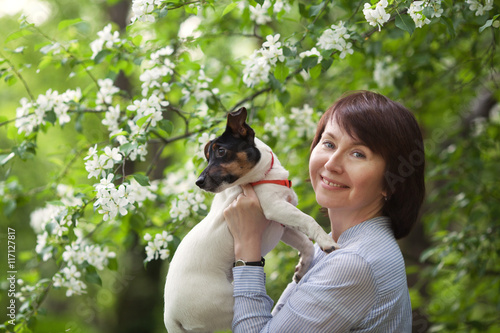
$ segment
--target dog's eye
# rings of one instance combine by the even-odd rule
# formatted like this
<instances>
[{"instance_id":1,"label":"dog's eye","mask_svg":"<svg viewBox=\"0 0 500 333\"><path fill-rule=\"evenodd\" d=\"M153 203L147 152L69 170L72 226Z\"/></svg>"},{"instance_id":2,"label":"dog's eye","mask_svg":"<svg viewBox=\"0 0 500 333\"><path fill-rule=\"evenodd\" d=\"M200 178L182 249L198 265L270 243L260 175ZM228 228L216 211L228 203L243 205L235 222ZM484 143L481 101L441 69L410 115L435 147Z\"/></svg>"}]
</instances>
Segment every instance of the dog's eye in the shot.
<instances>
[{"instance_id":1,"label":"dog's eye","mask_svg":"<svg viewBox=\"0 0 500 333\"><path fill-rule=\"evenodd\" d=\"M226 149L221 147L220 146L217 150L216 148L215 154L216 152L216 157L221 158L219 157L223 157L226 153Z\"/></svg>"}]
</instances>

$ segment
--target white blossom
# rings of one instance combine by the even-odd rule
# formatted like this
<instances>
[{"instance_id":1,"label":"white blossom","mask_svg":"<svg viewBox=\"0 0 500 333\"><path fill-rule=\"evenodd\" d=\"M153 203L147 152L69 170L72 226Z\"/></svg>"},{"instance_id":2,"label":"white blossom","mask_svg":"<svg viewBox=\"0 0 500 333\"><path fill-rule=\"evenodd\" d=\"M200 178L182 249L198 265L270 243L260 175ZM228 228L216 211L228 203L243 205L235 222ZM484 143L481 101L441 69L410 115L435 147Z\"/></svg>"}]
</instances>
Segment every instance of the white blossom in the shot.
<instances>
[{"instance_id":1,"label":"white blossom","mask_svg":"<svg viewBox=\"0 0 500 333\"><path fill-rule=\"evenodd\" d=\"M314 112L313 108L306 104L302 108L292 107L291 110L290 120L292 120L295 124L293 128L297 131L299 137L310 138L314 136L316 129L317 122L314 116Z\"/></svg>"},{"instance_id":2,"label":"white blossom","mask_svg":"<svg viewBox=\"0 0 500 333\"><path fill-rule=\"evenodd\" d=\"M348 53L353 54L352 43L347 41L350 39L350 35L347 29L342 21L337 25L332 25L330 29L325 30L318 40L317 45L320 49L327 50L335 49L339 51L339 56L342 60Z\"/></svg>"},{"instance_id":3,"label":"white blossom","mask_svg":"<svg viewBox=\"0 0 500 333\"><path fill-rule=\"evenodd\" d=\"M186 218L192 214L190 213L197 213L201 209L206 210L207 208L206 204L204 203L205 199L204 195L199 192L196 193L188 192L179 195L173 200L170 211L170 215L173 220L182 220Z\"/></svg>"},{"instance_id":4,"label":"white blossom","mask_svg":"<svg viewBox=\"0 0 500 333\"><path fill-rule=\"evenodd\" d=\"M147 143L145 144L139 144L136 148L131 151L129 156L130 160L134 161L137 160L138 157L140 161L145 161L148 151L147 148Z\"/></svg>"},{"instance_id":5,"label":"white blossom","mask_svg":"<svg viewBox=\"0 0 500 333\"><path fill-rule=\"evenodd\" d=\"M121 120L121 116L120 105L116 105L115 107L111 106L109 108L106 112L105 115L104 119L102 120L102 124L108 127L109 132L119 131L119 124Z\"/></svg>"},{"instance_id":6,"label":"white blossom","mask_svg":"<svg viewBox=\"0 0 500 333\"><path fill-rule=\"evenodd\" d=\"M269 7L270 8L272 4L269 0L265 0L263 4L258 4L257 3L255 7L249 5L250 13L250 19L256 23L257 24L262 25L267 23L271 21L273 19L269 16L268 11Z\"/></svg>"},{"instance_id":7,"label":"white blossom","mask_svg":"<svg viewBox=\"0 0 500 333\"><path fill-rule=\"evenodd\" d=\"M289 3L282 0L276 0L273 6L273 11L274 13L278 13L284 10L285 12L289 12L291 9L291 7Z\"/></svg>"},{"instance_id":8,"label":"white blossom","mask_svg":"<svg viewBox=\"0 0 500 333\"><path fill-rule=\"evenodd\" d=\"M173 54L174 50L170 45L150 54L150 60L143 61L144 68L142 73L140 76L140 81L143 82L141 86L142 88L142 95L146 97L152 89L152 94L156 95L163 100L166 92L167 94L170 90L170 84L167 82L163 82L170 76L174 74L175 64L166 57Z\"/></svg>"},{"instance_id":9,"label":"white blossom","mask_svg":"<svg viewBox=\"0 0 500 333\"><path fill-rule=\"evenodd\" d=\"M84 158L86 171L89 173L87 178L91 178L93 177L97 178L105 176L107 170L113 167L116 163L121 161L123 158L118 148L112 148L107 146L103 149L103 153L99 155L95 150L95 148L91 148L88 155Z\"/></svg>"},{"instance_id":10,"label":"white blossom","mask_svg":"<svg viewBox=\"0 0 500 333\"><path fill-rule=\"evenodd\" d=\"M161 63L161 59L164 57L169 56L173 54L175 50L170 46L166 46L154 52L150 55L151 60L159 64Z\"/></svg>"},{"instance_id":11,"label":"white blossom","mask_svg":"<svg viewBox=\"0 0 500 333\"><path fill-rule=\"evenodd\" d=\"M266 38L266 42L263 42L261 52L263 57L267 59L271 65L275 65L277 61L283 62L285 58L283 55L283 50L279 41L280 34L276 34L275 36L269 35Z\"/></svg>"},{"instance_id":12,"label":"white blossom","mask_svg":"<svg viewBox=\"0 0 500 333\"><path fill-rule=\"evenodd\" d=\"M385 11L388 5L388 0L381 0L375 5L375 9L370 3L365 3L364 6L363 13L366 19L370 25L374 26L378 26L380 31L383 24L387 22L390 18L390 14Z\"/></svg>"},{"instance_id":13,"label":"white blossom","mask_svg":"<svg viewBox=\"0 0 500 333\"><path fill-rule=\"evenodd\" d=\"M198 141L199 145L198 149L196 149L196 154L199 158L204 159L205 159L205 155L204 150L206 145L216 137L215 133L211 133L203 132L198 138L197 143Z\"/></svg>"},{"instance_id":14,"label":"white blossom","mask_svg":"<svg viewBox=\"0 0 500 333\"><path fill-rule=\"evenodd\" d=\"M128 183L124 183L116 187L113 182L114 175L110 173L106 178L101 178L99 183L94 185L96 192L96 199L93 206L98 210L98 213L103 215L103 220L108 221L106 220L114 219L118 214L122 216L126 215L129 209L132 209L136 203L140 208L145 200L153 200L157 197L151 190L156 190L156 186L143 186L133 179Z\"/></svg>"},{"instance_id":15,"label":"white blossom","mask_svg":"<svg viewBox=\"0 0 500 333\"><path fill-rule=\"evenodd\" d=\"M144 237L144 238L148 243L145 249L147 255L146 262L153 260L157 260L159 258L163 260L167 259L170 253L168 247L168 243L173 240L173 236L168 234L166 231L164 231L155 235L154 240L148 232Z\"/></svg>"},{"instance_id":16,"label":"white blossom","mask_svg":"<svg viewBox=\"0 0 500 333\"><path fill-rule=\"evenodd\" d=\"M388 56L381 60L377 60L375 64L374 74L374 79L377 84L380 88L391 87L394 83L394 79L399 75L400 71L399 65L393 61L392 57Z\"/></svg>"},{"instance_id":17,"label":"white blossom","mask_svg":"<svg viewBox=\"0 0 500 333\"><path fill-rule=\"evenodd\" d=\"M207 99L214 95L216 95L220 92L217 88L213 89L210 86L210 84L213 80L205 74L204 67L202 67L198 72L190 71L184 76L182 78L182 82L186 87L182 89L183 97L186 102L192 96L197 100L195 101L206 103Z\"/></svg>"},{"instance_id":18,"label":"white blossom","mask_svg":"<svg viewBox=\"0 0 500 333\"><path fill-rule=\"evenodd\" d=\"M98 79L98 85L100 89L97 93L96 106L96 110L105 110L107 109L106 105L111 105L113 96L120 91L119 88L115 87L111 79L107 78L107 79Z\"/></svg>"},{"instance_id":19,"label":"white blossom","mask_svg":"<svg viewBox=\"0 0 500 333\"><path fill-rule=\"evenodd\" d=\"M415 23L416 28L420 28L427 24L431 23L430 19L423 15L422 10L428 5L423 1L413 1L411 4L409 10L408 8L408 13Z\"/></svg>"},{"instance_id":20,"label":"white blossom","mask_svg":"<svg viewBox=\"0 0 500 333\"><path fill-rule=\"evenodd\" d=\"M250 88L262 82L267 83L269 80L269 73L271 69L271 65L269 63L266 58L262 57L260 50L256 50L249 58L249 59L242 62L245 66L243 70L243 82Z\"/></svg>"},{"instance_id":21,"label":"white blossom","mask_svg":"<svg viewBox=\"0 0 500 333\"><path fill-rule=\"evenodd\" d=\"M66 292L66 296L69 297L73 295L80 295L87 292L83 289L86 289L86 285L83 281L73 278L68 281L65 282L64 286L68 288Z\"/></svg>"},{"instance_id":22,"label":"white blossom","mask_svg":"<svg viewBox=\"0 0 500 333\"><path fill-rule=\"evenodd\" d=\"M40 51L41 53L46 54L52 53L54 55L60 54L62 50L63 49L61 44L58 42L56 42L52 44L49 44L41 48Z\"/></svg>"},{"instance_id":23,"label":"white blossom","mask_svg":"<svg viewBox=\"0 0 500 333\"><path fill-rule=\"evenodd\" d=\"M466 0L466 2L469 6L470 11L474 11L476 16L480 16L493 9L493 0L484 0L484 4L477 0Z\"/></svg>"},{"instance_id":24,"label":"white blossom","mask_svg":"<svg viewBox=\"0 0 500 333\"><path fill-rule=\"evenodd\" d=\"M16 118L15 125L18 130L18 134L23 133L23 132L27 135L31 134L35 128L39 125L37 118L33 112L35 107L33 103L29 102L28 99L23 97L20 101L21 106L16 109Z\"/></svg>"},{"instance_id":25,"label":"white blossom","mask_svg":"<svg viewBox=\"0 0 500 333\"><path fill-rule=\"evenodd\" d=\"M115 45L119 45L122 42L119 37L119 32L117 31L112 32L112 28L111 24L108 24L100 31L97 34L99 38L90 43L90 46L93 53L90 59L95 59L95 58L99 52L106 48L111 50Z\"/></svg>"},{"instance_id":26,"label":"white blossom","mask_svg":"<svg viewBox=\"0 0 500 333\"><path fill-rule=\"evenodd\" d=\"M132 22L138 21L145 22L153 22L156 20L152 14L156 7L162 4L162 0L132 0L132 10L133 16L131 19Z\"/></svg>"},{"instance_id":27,"label":"white blossom","mask_svg":"<svg viewBox=\"0 0 500 333\"><path fill-rule=\"evenodd\" d=\"M285 140L288 134L286 133L289 131L290 127L289 127L287 119L284 117L274 117L274 121L272 122L267 122L264 126L264 130L268 133L270 133L271 137L277 138L280 140Z\"/></svg>"},{"instance_id":28,"label":"white blossom","mask_svg":"<svg viewBox=\"0 0 500 333\"><path fill-rule=\"evenodd\" d=\"M71 265L64 268L63 268L61 272L63 273L66 280L69 280L73 278L77 279L81 277L81 272L76 269L78 268L74 265Z\"/></svg>"},{"instance_id":29,"label":"white blossom","mask_svg":"<svg viewBox=\"0 0 500 333\"><path fill-rule=\"evenodd\" d=\"M144 126L149 126L149 125L153 127L157 125L157 122L163 120L162 111L162 107L168 106L168 101L161 101L157 96L153 95L147 99L145 98L141 100L134 100L133 105L129 105L126 109L137 113L133 120L137 122L137 121L145 117L147 118L143 125Z\"/></svg>"},{"instance_id":30,"label":"white blossom","mask_svg":"<svg viewBox=\"0 0 500 333\"><path fill-rule=\"evenodd\" d=\"M190 17L180 24L179 29L178 36L181 41L184 42L190 37L194 39L198 38L202 35L201 31L197 30L201 22L200 18L196 16L190 16Z\"/></svg>"},{"instance_id":31,"label":"white blossom","mask_svg":"<svg viewBox=\"0 0 500 333\"><path fill-rule=\"evenodd\" d=\"M322 60L323 59L320 53L316 48L317 47L313 47L311 50L305 51L300 53L299 56L301 59L312 56L317 56L318 58L317 64L318 62L319 64Z\"/></svg>"},{"instance_id":32,"label":"white blossom","mask_svg":"<svg viewBox=\"0 0 500 333\"><path fill-rule=\"evenodd\" d=\"M16 109L16 121L15 123L19 133L23 132L27 135L31 134L35 128L46 123L45 118L48 112L53 111L60 125L64 125L70 121L69 111L71 102L79 103L82 97L82 94L80 88L73 90L68 90L62 94L59 94L58 92L51 89L47 90L45 94L40 94L34 103L25 98L20 99L21 106Z\"/></svg>"},{"instance_id":33,"label":"white blossom","mask_svg":"<svg viewBox=\"0 0 500 333\"><path fill-rule=\"evenodd\" d=\"M278 60L282 62L285 60L281 43L278 41L281 35L278 34L274 35L268 35L265 42L262 45L261 49L254 51L250 57L242 62L245 66L243 73L243 81L248 87L252 87L262 82L267 83L269 80L269 73L276 64Z\"/></svg>"},{"instance_id":34,"label":"white blossom","mask_svg":"<svg viewBox=\"0 0 500 333\"><path fill-rule=\"evenodd\" d=\"M193 183L194 185L197 178L195 171L195 167L192 160L191 160L184 164L182 168L177 169L176 171L167 173L166 177L161 182L162 187L161 191L163 195L178 195L186 192L193 188Z\"/></svg>"}]
</instances>

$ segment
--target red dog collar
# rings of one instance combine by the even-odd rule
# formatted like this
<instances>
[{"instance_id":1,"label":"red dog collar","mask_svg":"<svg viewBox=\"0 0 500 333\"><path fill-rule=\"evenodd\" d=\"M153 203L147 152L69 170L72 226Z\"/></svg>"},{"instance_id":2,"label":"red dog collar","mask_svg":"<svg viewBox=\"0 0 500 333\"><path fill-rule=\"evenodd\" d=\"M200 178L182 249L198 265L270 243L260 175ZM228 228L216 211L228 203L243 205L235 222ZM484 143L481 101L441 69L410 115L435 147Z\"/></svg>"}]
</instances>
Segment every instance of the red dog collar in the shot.
<instances>
[{"instance_id":1,"label":"red dog collar","mask_svg":"<svg viewBox=\"0 0 500 333\"><path fill-rule=\"evenodd\" d=\"M255 186L261 184L269 183L274 184L285 186L291 189L292 183L290 180L262 180L256 182L250 183L250 185ZM271 157L272 157L271 161L271 165L265 175L267 175L270 171L272 168L274 164L274 155L271 151Z\"/></svg>"}]
</instances>

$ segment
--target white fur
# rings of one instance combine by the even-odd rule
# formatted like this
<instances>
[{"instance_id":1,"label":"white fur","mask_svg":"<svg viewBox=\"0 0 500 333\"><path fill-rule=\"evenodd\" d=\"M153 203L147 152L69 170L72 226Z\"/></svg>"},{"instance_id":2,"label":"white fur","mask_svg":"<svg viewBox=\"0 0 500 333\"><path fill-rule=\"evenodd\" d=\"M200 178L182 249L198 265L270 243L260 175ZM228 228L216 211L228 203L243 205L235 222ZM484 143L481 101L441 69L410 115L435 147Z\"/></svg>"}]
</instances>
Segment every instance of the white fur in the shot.
<instances>
[{"instance_id":1,"label":"white fur","mask_svg":"<svg viewBox=\"0 0 500 333\"><path fill-rule=\"evenodd\" d=\"M266 174L271 164L271 149L260 140L255 139L257 148L261 151L261 159L251 171L221 192L215 195L209 214L186 235L177 249L169 267L165 287L165 304L164 321L169 333L188 332L212 332L216 330L230 329L233 316L233 304L232 267L235 260L234 255L233 238L229 231L223 216L224 209L233 202L241 192L240 185L258 181L264 179L288 179L288 173L275 156L273 168ZM316 240L322 249L330 249L336 245L332 238L326 234L313 218L303 213L295 207L297 203L297 197L293 190L281 185L271 184L261 184L254 187L266 218L278 222L270 224L263 239L262 256L272 250L280 240L298 249L302 255L294 278L300 279L308 269L313 257L313 246L308 237Z\"/></svg>"}]
</instances>

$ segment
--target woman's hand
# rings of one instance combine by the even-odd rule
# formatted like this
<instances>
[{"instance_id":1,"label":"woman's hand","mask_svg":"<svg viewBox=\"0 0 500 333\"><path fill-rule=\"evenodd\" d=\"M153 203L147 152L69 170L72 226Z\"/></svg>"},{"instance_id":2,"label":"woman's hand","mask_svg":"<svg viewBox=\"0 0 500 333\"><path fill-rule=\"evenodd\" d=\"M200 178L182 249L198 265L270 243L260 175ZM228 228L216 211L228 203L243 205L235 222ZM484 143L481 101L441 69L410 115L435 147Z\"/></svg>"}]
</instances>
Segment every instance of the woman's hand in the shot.
<instances>
[{"instance_id":1,"label":"woman's hand","mask_svg":"<svg viewBox=\"0 0 500 333\"><path fill-rule=\"evenodd\" d=\"M270 221L265 218L258 198L251 184L241 186L243 191L224 211L224 215L230 231L233 236L234 240L235 258L247 261L259 261L261 258L261 249L262 237L265 230L269 225Z\"/></svg>"}]
</instances>

